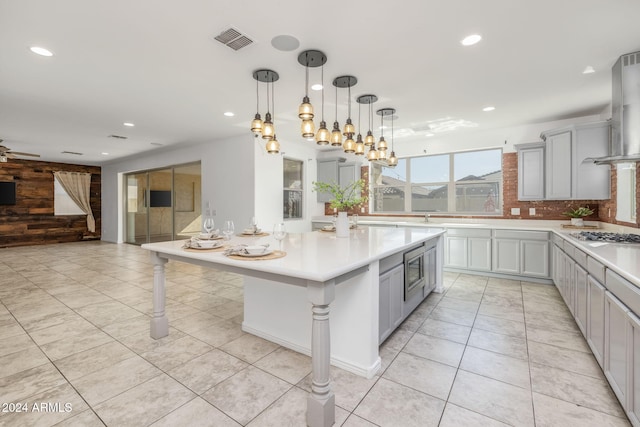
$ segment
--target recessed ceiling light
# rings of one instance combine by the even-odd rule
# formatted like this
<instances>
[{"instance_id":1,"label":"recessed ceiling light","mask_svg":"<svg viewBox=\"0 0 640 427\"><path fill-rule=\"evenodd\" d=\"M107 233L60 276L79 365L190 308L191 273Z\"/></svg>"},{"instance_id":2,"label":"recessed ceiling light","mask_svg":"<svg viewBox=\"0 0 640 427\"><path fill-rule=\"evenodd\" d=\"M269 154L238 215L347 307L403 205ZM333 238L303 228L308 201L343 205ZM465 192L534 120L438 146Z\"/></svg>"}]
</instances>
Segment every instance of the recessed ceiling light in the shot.
<instances>
[{"instance_id":1,"label":"recessed ceiling light","mask_svg":"<svg viewBox=\"0 0 640 427\"><path fill-rule=\"evenodd\" d=\"M475 44L479 42L482 38L482 36L477 34L473 34L466 37L462 40L461 39L461 44L465 46L470 46Z\"/></svg>"},{"instance_id":2,"label":"recessed ceiling light","mask_svg":"<svg viewBox=\"0 0 640 427\"><path fill-rule=\"evenodd\" d=\"M587 66L583 71L582 73L585 74L595 73L595 69L591 66Z\"/></svg>"},{"instance_id":3,"label":"recessed ceiling light","mask_svg":"<svg viewBox=\"0 0 640 427\"><path fill-rule=\"evenodd\" d=\"M129 127L134 127L135 125L134 123L128 122L124 122L123 125Z\"/></svg>"},{"instance_id":4,"label":"recessed ceiling light","mask_svg":"<svg viewBox=\"0 0 640 427\"><path fill-rule=\"evenodd\" d=\"M323 88L322 84L313 84L311 87L311 89L315 91L319 91L323 89Z\"/></svg>"},{"instance_id":5,"label":"recessed ceiling light","mask_svg":"<svg viewBox=\"0 0 640 427\"><path fill-rule=\"evenodd\" d=\"M430 133L426 133L425 136L428 137L432 137L436 134Z\"/></svg>"},{"instance_id":6,"label":"recessed ceiling light","mask_svg":"<svg viewBox=\"0 0 640 427\"><path fill-rule=\"evenodd\" d=\"M50 57L53 56L53 53L47 49L45 48L34 46L33 46L29 48L32 52L42 56Z\"/></svg>"},{"instance_id":7,"label":"recessed ceiling light","mask_svg":"<svg viewBox=\"0 0 640 427\"><path fill-rule=\"evenodd\" d=\"M496 110L494 106L487 106L482 109L482 111L488 112Z\"/></svg>"},{"instance_id":8,"label":"recessed ceiling light","mask_svg":"<svg viewBox=\"0 0 640 427\"><path fill-rule=\"evenodd\" d=\"M106 156L110 154L107 152L102 152L101 155L102 155Z\"/></svg>"},{"instance_id":9,"label":"recessed ceiling light","mask_svg":"<svg viewBox=\"0 0 640 427\"><path fill-rule=\"evenodd\" d=\"M225 111L224 116L230 117L233 117L235 114L232 112L228 112L230 111L226 112Z\"/></svg>"},{"instance_id":10,"label":"recessed ceiling light","mask_svg":"<svg viewBox=\"0 0 640 427\"><path fill-rule=\"evenodd\" d=\"M290 35L279 35L274 37L271 41L272 46L276 49L282 51L292 51L298 48L300 44L298 39Z\"/></svg>"}]
</instances>

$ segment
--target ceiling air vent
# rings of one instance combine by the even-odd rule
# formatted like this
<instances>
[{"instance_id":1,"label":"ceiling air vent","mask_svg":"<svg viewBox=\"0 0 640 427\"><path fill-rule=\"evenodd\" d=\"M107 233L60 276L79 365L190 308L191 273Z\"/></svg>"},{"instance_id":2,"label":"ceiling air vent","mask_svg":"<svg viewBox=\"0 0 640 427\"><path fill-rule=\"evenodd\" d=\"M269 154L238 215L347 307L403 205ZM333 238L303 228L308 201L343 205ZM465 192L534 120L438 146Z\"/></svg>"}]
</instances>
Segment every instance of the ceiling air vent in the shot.
<instances>
[{"instance_id":1,"label":"ceiling air vent","mask_svg":"<svg viewBox=\"0 0 640 427\"><path fill-rule=\"evenodd\" d=\"M60 152L63 154L77 155L79 156L83 155L83 153L67 151Z\"/></svg>"},{"instance_id":2,"label":"ceiling air vent","mask_svg":"<svg viewBox=\"0 0 640 427\"><path fill-rule=\"evenodd\" d=\"M233 28L229 28L218 35L214 39L225 45L237 51L242 48L247 46L253 42L252 40L235 29Z\"/></svg>"},{"instance_id":3,"label":"ceiling air vent","mask_svg":"<svg viewBox=\"0 0 640 427\"><path fill-rule=\"evenodd\" d=\"M112 134L112 135L107 136L110 138L125 140L129 138L128 137L119 135Z\"/></svg>"}]
</instances>

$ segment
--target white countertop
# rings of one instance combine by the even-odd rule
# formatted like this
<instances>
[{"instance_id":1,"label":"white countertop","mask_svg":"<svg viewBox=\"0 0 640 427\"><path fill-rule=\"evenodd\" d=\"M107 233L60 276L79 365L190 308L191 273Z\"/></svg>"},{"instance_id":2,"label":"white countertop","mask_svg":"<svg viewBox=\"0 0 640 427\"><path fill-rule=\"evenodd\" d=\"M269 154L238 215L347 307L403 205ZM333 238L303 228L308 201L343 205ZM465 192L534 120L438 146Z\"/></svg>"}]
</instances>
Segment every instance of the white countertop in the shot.
<instances>
[{"instance_id":1,"label":"white countertop","mask_svg":"<svg viewBox=\"0 0 640 427\"><path fill-rule=\"evenodd\" d=\"M640 229L601 222L585 222L587 224L600 226L599 230L586 230L563 228L562 225L569 223L565 220L528 220L506 219L476 218L472 219L442 218L430 218L429 222L425 223L423 218L403 218L385 217L379 218L368 216L360 216L358 223L366 225L384 225L392 228L394 225L426 229L432 227L459 228L479 228L547 231L552 232L566 239L589 255L634 284L640 288L640 245L634 244L623 244L596 242L586 242L573 238L569 234L584 231L601 231L608 232L640 234ZM313 218L313 222L330 222L333 217L327 216Z\"/></svg>"},{"instance_id":2,"label":"white countertop","mask_svg":"<svg viewBox=\"0 0 640 427\"><path fill-rule=\"evenodd\" d=\"M175 241L145 244L141 246L144 249L187 258L291 277L322 282L329 280L369 264L374 261L396 253L443 234L446 231L442 228L399 228L362 227L350 231L350 238L337 238L334 233L318 231L303 233L289 233L283 242L283 250L288 253L285 257L272 260L236 260L225 257L222 252L201 251L185 251L182 247L184 241ZM271 248L278 249L278 243L272 236L260 237L236 237L232 238L231 244L262 244L269 243Z\"/></svg>"}]
</instances>

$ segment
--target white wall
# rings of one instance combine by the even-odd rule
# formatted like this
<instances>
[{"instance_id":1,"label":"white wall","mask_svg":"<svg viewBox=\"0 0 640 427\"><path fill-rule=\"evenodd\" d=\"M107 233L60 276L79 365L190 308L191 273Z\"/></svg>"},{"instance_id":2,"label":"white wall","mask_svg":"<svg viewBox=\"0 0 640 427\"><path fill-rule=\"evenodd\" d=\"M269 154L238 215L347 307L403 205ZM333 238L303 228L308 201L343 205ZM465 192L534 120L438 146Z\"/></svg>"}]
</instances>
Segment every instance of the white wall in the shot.
<instances>
[{"instance_id":1,"label":"white wall","mask_svg":"<svg viewBox=\"0 0 640 427\"><path fill-rule=\"evenodd\" d=\"M122 242L124 225L122 216L123 208L123 189L121 175L125 173L201 161L202 197L203 211L208 201L215 212L216 228L221 227L225 220L230 219L235 221L237 227L244 227L255 214L255 195L254 191L255 175L255 157L253 135L246 136L208 143L149 153L119 162L103 166L102 171L102 239L111 242ZM282 179L280 174L280 184Z\"/></svg>"}]
</instances>

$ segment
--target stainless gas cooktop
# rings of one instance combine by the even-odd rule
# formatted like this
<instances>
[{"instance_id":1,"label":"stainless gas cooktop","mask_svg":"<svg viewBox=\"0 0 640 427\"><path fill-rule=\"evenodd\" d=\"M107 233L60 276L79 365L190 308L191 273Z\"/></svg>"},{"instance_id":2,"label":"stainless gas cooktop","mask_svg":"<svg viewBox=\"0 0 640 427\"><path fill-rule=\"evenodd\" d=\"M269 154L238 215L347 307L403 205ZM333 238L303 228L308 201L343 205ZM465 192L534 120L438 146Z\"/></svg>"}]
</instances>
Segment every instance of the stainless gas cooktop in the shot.
<instances>
[{"instance_id":1,"label":"stainless gas cooktop","mask_svg":"<svg viewBox=\"0 0 640 427\"><path fill-rule=\"evenodd\" d=\"M580 240L589 241L597 241L615 243L633 243L640 244L640 235L636 234L613 233L611 232L600 232L584 231L582 232L574 233L570 234L575 238Z\"/></svg>"}]
</instances>

